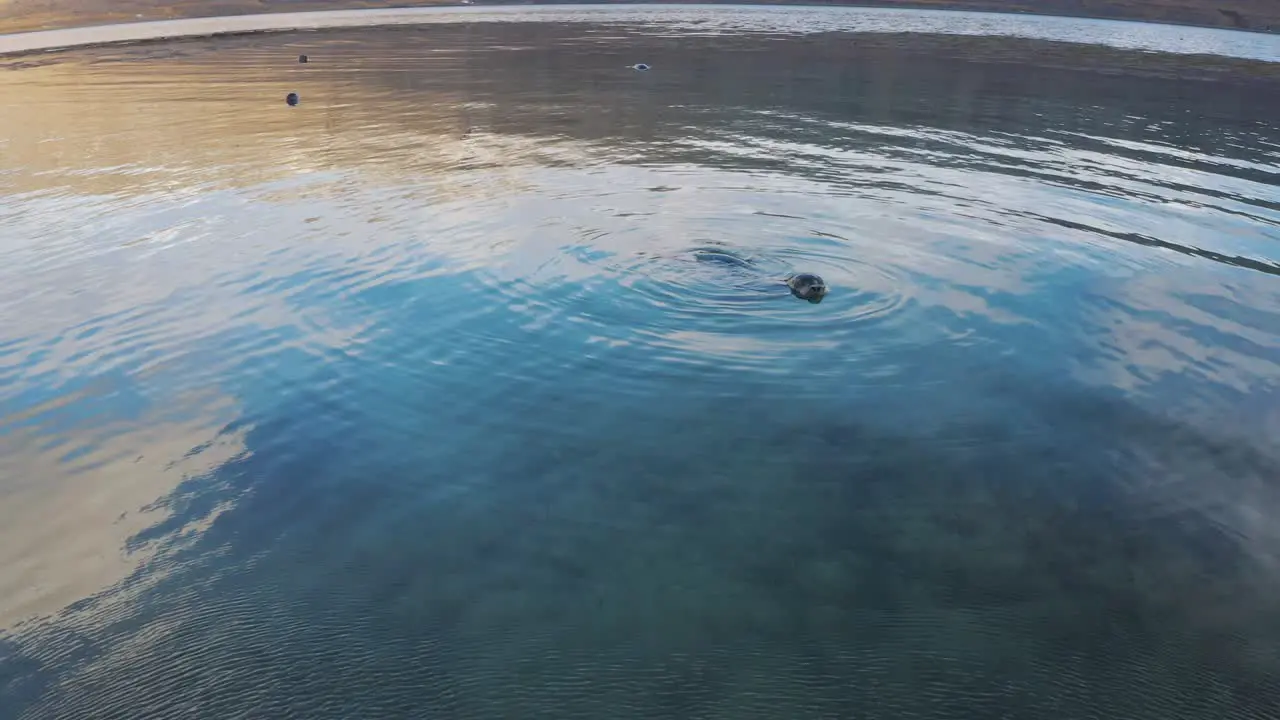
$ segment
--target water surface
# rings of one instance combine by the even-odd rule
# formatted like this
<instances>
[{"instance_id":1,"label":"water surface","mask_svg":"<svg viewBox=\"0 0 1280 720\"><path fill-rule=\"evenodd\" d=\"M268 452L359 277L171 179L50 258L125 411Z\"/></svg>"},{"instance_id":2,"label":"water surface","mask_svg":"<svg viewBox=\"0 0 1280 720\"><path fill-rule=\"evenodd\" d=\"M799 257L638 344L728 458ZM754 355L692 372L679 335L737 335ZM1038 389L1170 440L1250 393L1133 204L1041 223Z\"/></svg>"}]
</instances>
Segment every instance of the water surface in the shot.
<instances>
[{"instance_id":1,"label":"water surface","mask_svg":"<svg viewBox=\"0 0 1280 720\"><path fill-rule=\"evenodd\" d=\"M787 10L787 26L705 34L632 17L560 24L529 17L100 48L14 60L0 75L0 687L0 717L63 718L1268 718L1280 707L1280 485L1280 190L1280 69L1242 50L1190 56L1169 27L1165 53L1022 38L911 32L796 31L808 10ZM792 299L776 278L795 270L821 273L833 289L818 306ZM696 261L707 246L753 259L753 269Z\"/></svg>"}]
</instances>

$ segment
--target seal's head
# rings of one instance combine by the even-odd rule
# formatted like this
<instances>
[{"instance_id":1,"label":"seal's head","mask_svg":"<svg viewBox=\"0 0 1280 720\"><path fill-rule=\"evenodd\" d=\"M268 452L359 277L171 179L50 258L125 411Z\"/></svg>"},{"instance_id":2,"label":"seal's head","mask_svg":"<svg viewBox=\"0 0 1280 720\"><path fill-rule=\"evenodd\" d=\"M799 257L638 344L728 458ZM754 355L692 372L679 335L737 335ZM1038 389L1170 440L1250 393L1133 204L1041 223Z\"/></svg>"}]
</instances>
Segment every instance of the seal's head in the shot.
<instances>
[{"instance_id":1,"label":"seal's head","mask_svg":"<svg viewBox=\"0 0 1280 720\"><path fill-rule=\"evenodd\" d=\"M793 295L814 304L819 303L827 293L827 286L824 280L818 275L807 273L802 273L790 276L787 280L787 285Z\"/></svg>"}]
</instances>

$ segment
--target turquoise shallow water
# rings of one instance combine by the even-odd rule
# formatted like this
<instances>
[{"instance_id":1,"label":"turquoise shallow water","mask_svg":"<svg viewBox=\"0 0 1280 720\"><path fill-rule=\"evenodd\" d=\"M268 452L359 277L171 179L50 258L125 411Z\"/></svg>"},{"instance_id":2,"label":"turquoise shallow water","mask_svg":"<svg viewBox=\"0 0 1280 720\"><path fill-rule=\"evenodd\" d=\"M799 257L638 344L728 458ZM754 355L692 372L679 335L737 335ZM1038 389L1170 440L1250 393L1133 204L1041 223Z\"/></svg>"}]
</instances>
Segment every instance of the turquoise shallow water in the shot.
<instances>
[{"instance_id":1,"label":"turquoise shallow water","mask_svg":"<svg viewBox=\"0 0 1280 720\"><path fill-rule=\"evenodd\" d=\"M793 9L733 32L734 8L648 22L636 11L563 23L512 10L510 18L100 48L9 60L0 80L0 718L1272 718L1280 704L1280 530L1280 404L1280 70L1248 35L1214 34L1216 55L1186 55L1180 29L1143 27L1143 43L1168 44L1168 53L1010 37L841 29L826 11ZM791 297L777 279L794 270L821 273L832 291L816 306ZM724 247L755 262L754 268L696 261L701 247Z\"/></svg>"}]
</instances>

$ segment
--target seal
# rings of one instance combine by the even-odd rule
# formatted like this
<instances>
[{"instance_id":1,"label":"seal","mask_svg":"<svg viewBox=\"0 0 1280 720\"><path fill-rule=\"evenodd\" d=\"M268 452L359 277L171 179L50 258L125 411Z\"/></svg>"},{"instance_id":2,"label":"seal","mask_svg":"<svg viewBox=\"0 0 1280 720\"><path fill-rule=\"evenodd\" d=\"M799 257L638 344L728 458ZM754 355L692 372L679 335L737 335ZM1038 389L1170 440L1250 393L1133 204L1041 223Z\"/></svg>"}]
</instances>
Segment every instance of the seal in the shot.
<instances>
[{"instance_id":1,"label":"seal","mask_svg":"<svg viewBox=\"0 0 1280 720\"><path fill-rule=\"evenodd\" d=\"M795 297L806 300L811 303L816 304L820 302L827 293L827 287L825 282L819 275L808 273L800 273L789 276L786 280L786 284Z\"/></svg>"},{"instance_id":2,"label":"seal","mask_svg":"<svg viewBox=\"0 0 1280 720\"><path fill-rule=\"evenodd\" d=\"M793 296L815 304L820 303L827 293L828 287L821 277L812 273L797 273L786 276L783 280ZM693 255L698 262L721 264L736 269L751 270L757 267L756 262L746 257L741 256L727 249L716 247L704 248L694 250Z\"/></svg>"}]
</instances>

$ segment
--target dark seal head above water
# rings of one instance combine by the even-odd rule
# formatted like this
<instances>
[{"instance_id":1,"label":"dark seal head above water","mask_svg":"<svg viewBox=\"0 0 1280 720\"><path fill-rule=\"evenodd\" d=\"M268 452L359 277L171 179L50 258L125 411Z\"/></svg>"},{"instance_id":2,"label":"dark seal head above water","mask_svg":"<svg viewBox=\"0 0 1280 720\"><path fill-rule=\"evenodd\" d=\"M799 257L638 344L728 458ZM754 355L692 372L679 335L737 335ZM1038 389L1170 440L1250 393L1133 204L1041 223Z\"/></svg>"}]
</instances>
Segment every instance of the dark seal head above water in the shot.
<instances>
[{"instance_id":1,"label":"dark seal head above water","mask_svg":"<svg viewBox=\"0 0 1280 720\"><path fill-rule=\"evenodd\" d=\"M817 304L827 295L827 286L824 280L818 275L809 273L799 273L788 277L786 283L791 292L795 297L806 300L811 303Z\"/></svg>"}]
</instances>

